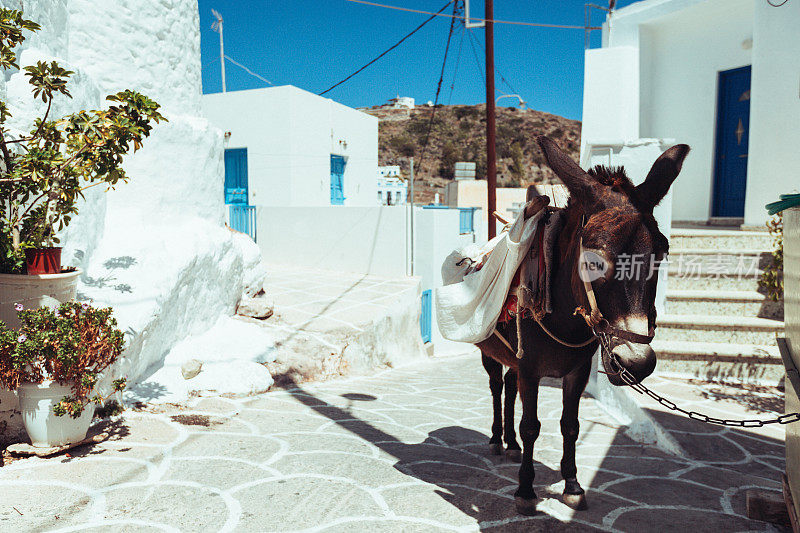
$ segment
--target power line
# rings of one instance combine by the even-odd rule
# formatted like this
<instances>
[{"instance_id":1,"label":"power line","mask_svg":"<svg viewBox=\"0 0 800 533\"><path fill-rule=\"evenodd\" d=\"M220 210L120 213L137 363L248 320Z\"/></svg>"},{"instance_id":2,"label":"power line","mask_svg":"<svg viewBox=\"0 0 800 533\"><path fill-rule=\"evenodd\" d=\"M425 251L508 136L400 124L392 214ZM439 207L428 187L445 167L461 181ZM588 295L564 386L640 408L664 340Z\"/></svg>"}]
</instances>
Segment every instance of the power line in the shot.
<instances>
[{"instance_id":1,"label":"power line","mask_svg":"<svg viewBox=\"0 0 800 533\"><path fill-rule=\"evenodd\" d=\"M437 107L444 76L451 41L455 25L456 16L451 18L451 22L447 39L443 61L438 82L433 106L430 119L423 146L421 151L417 168L421 171L430 136L434 122ZM454 4L453 14L455 15L458 11L459 4L457 0Z\"/></svg>"},{"instance_id":2,"label":"power line","mask_svg":"<svg viewBox=\"0 0 800 533\"><path fill-rule=\"evenodd\" d=\"M274 83L260 75L254 72L247 67L237 62L227 55L225 55L224 58L244 70L249 74L257 78L262 81L274 86Z\"/></svg>"},{"instance_id":3,"label":"power line","mask_svg":"<svg viewBox=\"0 0 800 533\"><path fill-rule=\"evenodd\" d=\"M465 30L469 33L470 40L469 40L476 66L483 81L483 85L486 85L485 75L484 70L481 66L480 60L479 60L477 52L473 43L473 40L477 40L469 30Z\"/></svg>"},{"instance_id":4,"label":"power line","mask_svg":"<svg viewBox=\"0 0 800 533\"><path fill-rule=\"evenodd\" d=\"M345 78L326 89L318 94L321 96L329 92L333 89L344 83L376 62L398 46L418 31L429 22L435 18L451 4L455 0L449 0L437 13L431 13L431 16L392 46L386 50L369 62Z\"/></svg>"},{"instance_id":5,"label":"power line","mask_svg":"<svg viewBox=\"0 0 800 533\"><path fill-rule=\"evenodd\" d=\"M493 19L475 18L471 17L470 22L492 22L496 24L504 24L525 26L564 29L575 29L586 30L587 26L553 24L503 20ZM347 0L347 1L371 6L421 14L425 14L432 15L436 17L464 18L453 15L442 14L441 11L435 13L427 11L388 5L362 0ZM599 27L593 27L587 29L602 29Z\"/></svg>"},{"instance_id":6,"label":"power line","mask_svg":"<svg viewBox=\"0 0 800 533\"><path fill-rule=\"evenodd\" d=\"M464 26L461 32L461 37L460 41L454 69L453 76L450 88L450 92L448 98L448 105L452 104L451 103L455 84L457 76L464 39L464 35L467 30Z\"/></svg>"},{"instance_id":7,"label":"power line","mask_svg":"<svg viewBox=\"0 0 800 533\"><path fill-rule=\"evenodd\" d=\"M499 69L495 68L495 72L500 78L503 83L514 93L518 92L503 76ZM473 36L476 42L481 48L485 52L485 48L483 44L478 39ZM472 35L471 31L470 33L471 37Z\"/></svg>"}]
</instances>

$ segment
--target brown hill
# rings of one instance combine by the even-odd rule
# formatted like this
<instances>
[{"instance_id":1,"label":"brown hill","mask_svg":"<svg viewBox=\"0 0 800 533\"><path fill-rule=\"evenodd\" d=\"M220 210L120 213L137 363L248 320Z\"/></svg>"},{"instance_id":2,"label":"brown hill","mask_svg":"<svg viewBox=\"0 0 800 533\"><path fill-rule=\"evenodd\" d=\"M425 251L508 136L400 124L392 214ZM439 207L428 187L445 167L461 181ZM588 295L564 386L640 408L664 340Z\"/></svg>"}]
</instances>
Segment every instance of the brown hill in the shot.
<instances>
[{"instance_id":1,"label":"brown hill","mask_svg":"<svg viewBox=\"0 0 800 533\"><path fill-rule=\"evenodd\" d=\"M445 106L441 105L436 108L428 144L423 156L423 147L434 107L420 106L413 110L396 110L379 107L361 110L379 117L379 165L400 165L404 173L408 173L408 157L414 157L416 162L415 201L425 203L432 201L437 191L444 200L444 187L453 177L455 161L472 161L476 163L478 179L484 179L486 170L485 139L485 105L468 106L464 105ZM555 139L563 149L577 160L580 149L580 122L540 111L498 107L497 115L498 186L505 187L527 186L527 184L558 181L546 164L535 139L539 135L547 135Z\"/></svg>"}]
</instances>

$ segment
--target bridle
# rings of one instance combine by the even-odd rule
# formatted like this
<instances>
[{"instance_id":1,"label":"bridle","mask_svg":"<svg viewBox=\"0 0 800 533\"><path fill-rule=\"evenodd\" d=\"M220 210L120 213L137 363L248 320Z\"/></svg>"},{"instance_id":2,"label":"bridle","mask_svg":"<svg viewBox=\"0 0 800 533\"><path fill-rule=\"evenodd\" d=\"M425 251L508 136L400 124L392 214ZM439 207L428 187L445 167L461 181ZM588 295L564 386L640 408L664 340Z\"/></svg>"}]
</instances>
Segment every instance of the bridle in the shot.
<instances>
[{"instance_id":1,"label":"bridle","mask_svg":"<svg viewBox=\"0 0 800 533\"><path fill-rule=\"evenodd\" d=\"M582 316L591 332L591 336L588 340L581 343L569 343L560 339L544 326L541 320L536 320L540 327L554 340L567 347L577 348L586 346L599 339L602 348L610 353L612 340L617 339L637 344L650 344L655 336L655 321L650 319L651 312L648 317L649 327L648 334L644 335L612 326L603 316L599 308L592 284L589 280L587 264L585 257L585 250L583 246L583 236L581 235L579 242L579 272L583 270L581 277L585 293L590 307L588 311L582 306L578 306L573 314ZM581 230L585 227L586 219L584 214L581 224Z\"/></svg>"}]
</instances>

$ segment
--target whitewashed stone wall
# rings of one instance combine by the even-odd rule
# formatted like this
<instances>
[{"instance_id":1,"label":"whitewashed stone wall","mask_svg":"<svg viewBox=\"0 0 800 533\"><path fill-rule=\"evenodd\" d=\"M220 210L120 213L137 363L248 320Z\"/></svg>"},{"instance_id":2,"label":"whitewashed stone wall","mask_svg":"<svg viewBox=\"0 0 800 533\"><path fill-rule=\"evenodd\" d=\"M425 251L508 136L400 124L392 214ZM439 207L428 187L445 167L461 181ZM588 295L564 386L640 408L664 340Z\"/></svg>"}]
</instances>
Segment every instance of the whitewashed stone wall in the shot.
<instances>
[{"instance_id":1,"label":"whitewashed stone wall","mask_svg":"<svg viewBox=\"0 0 800 533\"><path fill-rule=\"evenodd\" d=\"M260 290L264 274L259 250L251 240L224 227L222 134L200 116L201 82L197 1L189 0L0 0L0 4L24 9L26 17L41 23L42 30L25 42L20 53L20 65L28 65L40 59L55 60L76 73L69 84L73 99L59 97L50 117L59 117L73 111L103 107L105 95L129 88L140 91L160 103L169 122L157 126L143 149L126 159L125 168L131 181L106 194L101 186L87 190L79 215L63 234L64 264L83 268L78 297L113 306L122 327L128 334L125 358L114 370L115 375L126 375L131 382L144 380L163 365L163 360L178 342L207 330L223 316L232 314L243 291ZM18 71L0 81L0 94L9 102L13 116L9 126L26 131L43 108L32 99L26 77ZM0 398L0 421L9 419L13 407L7 395ZM255 378L255 388L267 388L272 382L267 370ZM253 366L241 365L253 382Z\"/></svg>"}]
</instances>

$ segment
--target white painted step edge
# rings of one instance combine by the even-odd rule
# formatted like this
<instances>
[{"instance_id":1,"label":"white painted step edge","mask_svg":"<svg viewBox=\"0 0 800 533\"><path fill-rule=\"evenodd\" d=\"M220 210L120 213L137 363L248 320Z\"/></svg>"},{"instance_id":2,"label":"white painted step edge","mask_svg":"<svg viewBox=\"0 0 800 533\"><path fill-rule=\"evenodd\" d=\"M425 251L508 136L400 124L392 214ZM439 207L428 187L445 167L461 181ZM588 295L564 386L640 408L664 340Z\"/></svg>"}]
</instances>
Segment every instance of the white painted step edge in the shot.
<instances>
[{"instance_id":1,"label":"white painted step edge","mask_svg":"<svg viewBox=\"0 0 800 533\"><path fill-rule=\"evenodd\" d=\"M707 355L737 357L735 356L748 357L765 357L774 358L780 361L782 360L777 345L765 345L722 343L686 341L664 341L654 340L651 345L654 350L657 354L675 354L695 356L701 357Z\"/></svg>"},{"instance_id":2,"label":"white painted step edge","mask_svg":"<svg viewBox=\"0 0 800 533\"><path fill-rule=\"evenodd\" d=\"M762 302L767 300L766 296L755 291L725 291L703 290L677 289L668 289L666 292L667 301L687 300L706 301L745 302Z\"/></svg>"},{"instance_id":3,"label":"white painted step edge","mask_svg":"<svg viewBox=\"0 0 800 533\"><path fill-rule=\"evenodd\" d=\"M675 326L682 327L689 327L693 326L706 327L713 327L721 329L743 329L773 331L783 330L784 326L783 321L757 317L742 317L722 315L675 315L666 314L658 316L657 322L658 326L665 327Z\"/></svg>"}]
</instances>

